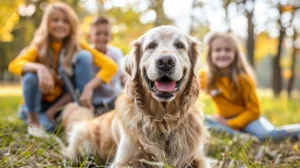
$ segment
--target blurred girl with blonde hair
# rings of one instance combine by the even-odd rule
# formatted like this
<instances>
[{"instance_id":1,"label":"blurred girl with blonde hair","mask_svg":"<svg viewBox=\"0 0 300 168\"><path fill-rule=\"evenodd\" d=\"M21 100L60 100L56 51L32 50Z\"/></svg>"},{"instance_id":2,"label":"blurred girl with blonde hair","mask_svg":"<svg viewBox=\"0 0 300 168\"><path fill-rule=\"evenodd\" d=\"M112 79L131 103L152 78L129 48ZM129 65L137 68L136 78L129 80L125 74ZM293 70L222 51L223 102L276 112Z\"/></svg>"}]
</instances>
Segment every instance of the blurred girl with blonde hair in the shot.
<instances>
[{"instance_id":1,"label":"blurred girl with blonde hair","mask_svg":"<svg viewBox=\"0 0 300 168\"><path fill-rule=\"evenodd\" d=\"M17 57L9 64L9 71L14 74L22 76L23 103L21 117L26 120L29 125L28 129L38 129L43 128L51 132L54 128L52 121L57 112L57 108L69 102L70 100L70 94L66 92L65 86L59 73L62 68L73 79L73 83L80 93L80 104L88 108L92 108L91 100L94 88L104 83L108 83L113 77L117 71L117 65L102 53L92 48L86 43L80 40L80 33L79 20L73 9L64 3L59 2L48 5L44 12L40 25L36 31L33 39L29 47ZM96 65L101 69L94 78L93 76L92 69L92 64Z\"/></svg>"},{"instance_id":2,"label":"blurred girl with blonde hair","mask_svg":"<svg viewBox=\"0 0 300 168\"><path fill-rule=\"evenodd\" d=\"M206 117L206 123L209 129L228 132L229 134L242 133L248 133L255 136L262 141L269 138L277 140L289 137L297 137L300 133L300 124L282 126L284 127L275 127L265 118L261 116L261 106L256 91L256 86L253 71L240 49L237 41L233 35L229 34L222 34L216 33L211 36L208 42L207 64L207 68L200 73L201 87L212 99L216 107L217 113L212 117Z\"/></svg>"}]
</instances>

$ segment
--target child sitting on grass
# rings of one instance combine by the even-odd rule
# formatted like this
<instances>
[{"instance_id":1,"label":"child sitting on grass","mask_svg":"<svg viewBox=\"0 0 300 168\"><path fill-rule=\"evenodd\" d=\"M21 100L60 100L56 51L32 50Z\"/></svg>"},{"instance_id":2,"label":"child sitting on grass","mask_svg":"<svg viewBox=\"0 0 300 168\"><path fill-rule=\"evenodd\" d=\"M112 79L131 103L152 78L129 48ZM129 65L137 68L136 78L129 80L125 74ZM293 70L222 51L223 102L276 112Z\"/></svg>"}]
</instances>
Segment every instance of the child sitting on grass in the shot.
<instances>
[{"instance_id":1,"label":"child sitting on grass","mask_svg":"<svg viewBox=\"0 0 300 168\"><path fill-rule=\"evenodd\" d=\"M122 65L123 55L120 49L108 44L111 41L112 37L111 29L111 25L108 19L104 17L98 17L91 23L89 38L92 44L93 48L103 53L108 57L115 61L115 63L119 66L119 70L112 80L108 83L100 86L94 89L93 99L92 102L96 110L96 113L103 113L110 110L114 109L114 104L117 97L121 92L124 82L124 75L121 67ZM96 66L94 66L94 76L100 69Z\"/></svg>"},{"instance_id":2,"label":"child sitting on grass","mask_svg":"<svg viewBox=\"0 0 300 168\"><path fill-rule=\"evenodd\" d=\"M75 87L79 89L81 95L80 100L81 105L91 109L92 105L91 102L93 89L104 83L109 83L117 71L117 65L110 59L100 52L91 48L87 43L79 40L80 31L79 30L79 21L73 9L64 3L59 2L48 5L43 15L41 23L35 34L30 46L9 64L9 71L14 74L22 76L22 86L24 103L22 107L22 118L29 124L28 133L42 132L42 128L52 132L54 128L52 121L57 112L57 108L71 101L70 96L66 91L64 84L61 79L59 73L61 68L65 70L74 80ZM93 77L92 65L93 63L102 69Z\"/></svg>"},{"instance_id":3,"label":"child sitting on grass","mask_svg":"<svg viewBox=\"0 0 300 168\"><path fill-rule=\"evenodd\" d=\"M213 34L208 42L207 69L200 73L201 87L212 99L216 106L217 112L214 117L206 117L205 121L209 129L211 129L228 132L229 134L233 134L241 132L252 134L262 141L263 141L269 138L276 140L282 139L288 137L297 137L300 133L300 124L282 126L284 127L275 127L265 118L261 116L261 106L257 96L254 76L251 68L246 61L245 57L242 54L234 37L228 34Z\"/></svg>"}]
</instances>

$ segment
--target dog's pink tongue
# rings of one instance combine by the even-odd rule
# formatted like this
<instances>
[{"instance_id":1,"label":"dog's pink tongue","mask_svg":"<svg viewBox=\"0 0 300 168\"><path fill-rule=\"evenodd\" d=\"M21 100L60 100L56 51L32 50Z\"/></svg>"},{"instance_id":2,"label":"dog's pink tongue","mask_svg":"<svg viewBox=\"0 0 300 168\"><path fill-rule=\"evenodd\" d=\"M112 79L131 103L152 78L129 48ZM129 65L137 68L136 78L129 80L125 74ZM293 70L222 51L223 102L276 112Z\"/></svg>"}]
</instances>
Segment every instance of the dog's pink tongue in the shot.
<instances>
[{"instance_id":1,"label":"dog's pink tongue","mask_svg":"<svg viewBox=\"0 0 300 168\"><path fill-rule=\"evenodd\" d=\"M175 90L176 84L175 82L160 82L156 81L155 83L156 87L159 91L166 92L171 92Z\"/></svg>"}]
</instances>

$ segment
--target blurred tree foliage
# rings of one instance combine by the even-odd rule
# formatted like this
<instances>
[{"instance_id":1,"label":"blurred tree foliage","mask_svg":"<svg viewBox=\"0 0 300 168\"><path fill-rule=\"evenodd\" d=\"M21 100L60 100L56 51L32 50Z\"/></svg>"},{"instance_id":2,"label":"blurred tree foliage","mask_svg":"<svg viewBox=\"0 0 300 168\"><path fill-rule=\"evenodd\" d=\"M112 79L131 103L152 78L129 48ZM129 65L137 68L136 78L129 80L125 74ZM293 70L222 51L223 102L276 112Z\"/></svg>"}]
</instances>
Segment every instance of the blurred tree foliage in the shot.
<instances>
[{"instance_id":1,"label":"blurred tree foliage","mask_svg":"<svg viewBox=\"0 0 300 168\"><path fill-rule=\"evenodd\" d=\"M231 26L236 16L229 17L231 9L235 8L237 15L242 16L247 22L246 36L241 38L244 44L243 48L250 61L257 71L258 84L262 87L273 87L275 95L280 95L280 91L287 88L290 94L294 87L300 89L300 75L299 71L300 65L300 61L299 57L300 53L300 36L299 38L300 28L297 24L300 20L299 0L289 0L282 4L281 1L265 0L264 2L267 6L266 13L270 11L278 13L278 17L269 19L268 16L258 16L267 18L265 28L272 24L274 29L279 32L277 36L272 35L266 28L262 31L256 31L257 25L254 4L263 2L258 0L220 0L219 7L223 9L224 15L224 20L228 31L236 34L234 27ZM90 24L94 17L102 15L106 16L111 20L113 37L111 44L120 48L126 56L130 49L130 42L137 38L145 32L153 27L166 24L170 24L174 25L176 18L170 18L165 12L165 0L128 1L126 5L120 6L113 0L94 0L97 5L97 11L91 12L84 4L87 0L65 0L64 2L70 5L76 12L80 20L84 39L88 40L87 36L90 29ZM0 81L14 80L14 77L7 72L7 64L25 47L29 45L34 33L40 22L43 10L48 3L59 1L60 0L0 0L0 51L1 55L0 68ZM204 11L208 9L207 6L212 5L210 9L214 9L216 6L212 7L217 2L197 0L191 0L190 16L186 18L190 20L191 24L187 25L189 33L198 39L203 40L207 33L211 31L209 17L205 15ZM144 16L148 16L148 21L143 20ZM194 15L200 11L201 15ZM149 21L149 13L152 16Z\"/></svg>"},{"instance_id":2,"label":"blurred tree foliage","mask_svg":"<svg viewBox=\"0 0 300 168\"><path fill-rule=\"evenodd\" d=\"M20 19L18 12L18 9L19 5L23 3L23 0L19 0L11 1L0 0L1 3L0 8L0 51L1 55L0 70L0 80L3 79L5 70L6 70L7 64L10 59L9 56L13 56L14 52L15 47L14 47L12 42L14 39L13 31L17 25Z\"/></svg>"},{"instance_id":3,"label":"blurred tree foliage","mask_svg":"<svg viewBox=\"0 0 300 168\"><path fill-rule=\"evenodd\" d=\"M258 35L257 35L256 39L255 48L255 54L254 52L255 57L255 61L258 62L266 56L269 55L275 55L277 52L278 40L277 38L273 38L269 36L266 32L263 32Z\"/></svg>"},{"instance_id":4,"label":"blurred tree foliage","mask_svg":"<svg viewBox=\"0 0 300 168\"><path fill-rule=\"evenodd\" d=\"M14 27L19 21L20 18L17 12L18 10L19 5L23 3L23 0L8 1L2 0L1 0L0 11L0 42L11 42L13 39L13 35L11 34Z\"/></svg>"}]
</instances>

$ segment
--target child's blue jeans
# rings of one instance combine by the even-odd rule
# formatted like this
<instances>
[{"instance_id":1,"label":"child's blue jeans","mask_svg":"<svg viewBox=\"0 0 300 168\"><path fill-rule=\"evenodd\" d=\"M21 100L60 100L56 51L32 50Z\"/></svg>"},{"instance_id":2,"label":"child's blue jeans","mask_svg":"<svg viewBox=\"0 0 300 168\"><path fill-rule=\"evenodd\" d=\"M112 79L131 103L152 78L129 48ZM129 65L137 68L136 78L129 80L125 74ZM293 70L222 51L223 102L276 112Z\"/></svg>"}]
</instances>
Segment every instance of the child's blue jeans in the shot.
<instances>
[{"instance_id":1,"label":"child's blue jeans","mask_svg":"<svg viewBox=\"0 0 300 168\"><path fill-rule=\"evenodd\" d=\"M287 125L279 127L274 127L266 118L262 117L250 123L243 129L239 131L233 129L224 125L220 124L217 120L210 116L206 116L205 119L205 123L208 128L214 130L227 132L232 135L237 134L241 132L250 134L256 136L259 140L263 141L270 138L271 139L278 140L283 139L289 137L297 137L300 133L300 124Z\"/></svg>"},{"instance_id":2,"label":"child's blue jeans","mask_svg":"<svg viewBox=\"0 0 300 168\"><path fill-rule=\"evenodd\" d=\"M27 113L32 112L38 112L39 120L42 126L48 131L54 131L54 126L48 118L46 114L47 109L56 102L46 102L42 100L42 93L39 88L39 83L38 76L34 73L27 72L23 75L22 80L22 88L23 94L24 104L21 108L21 112L20 117L26 121ZM93 62L91 54L87 51L82 50L76 55L74 69L74 74L73 79L75 88L79 89L80 94L82 93L83 89L88 82L93 76L92 69ZM60 64L58 67L61 68Z\"/></svg>"}]
</instances>

